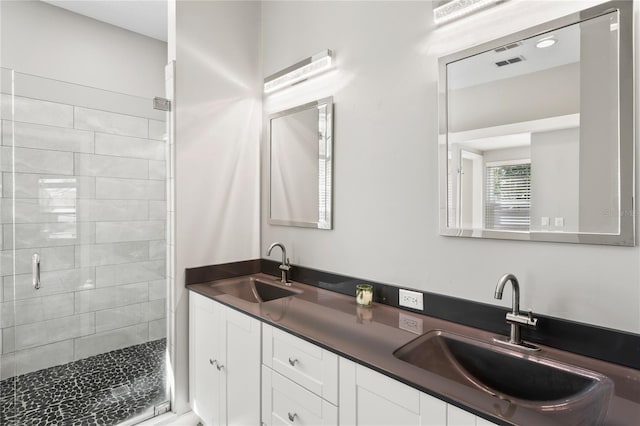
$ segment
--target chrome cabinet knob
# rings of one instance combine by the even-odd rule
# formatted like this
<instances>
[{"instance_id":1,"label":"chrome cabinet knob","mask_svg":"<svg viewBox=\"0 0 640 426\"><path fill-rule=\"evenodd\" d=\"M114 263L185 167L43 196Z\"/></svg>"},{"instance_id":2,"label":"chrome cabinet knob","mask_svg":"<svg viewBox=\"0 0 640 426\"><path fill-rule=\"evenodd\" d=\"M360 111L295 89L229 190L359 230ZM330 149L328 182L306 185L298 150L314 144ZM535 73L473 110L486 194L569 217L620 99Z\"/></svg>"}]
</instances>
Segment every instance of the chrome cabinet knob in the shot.
<instances>
[{"instance_id":1,"label":"chrome cabinet knob","mask_svg":"<svg viewBox=\"0 0 640 426\"><path fill-rule=\"evenodd\" d=\"M288 361L291 366L296 366L294 365L300 361L297 358L293 359L289 357L288 360Z\"/></svg>"},{"instance_id":2,"label":"chrome cabinet knob","mask_svg":"<svg viewBox=\"0 0 640 426\"><path fill-rule=\"evenodd\" d=\"M210 365L212 365L216 367L218 371L222 370L224 367L224 365L218 364L220 363L216 360L210 359L209 360Z\"/></svg>"},{"instance_id":3,"label":"chrome cabinet knob","mask_svg":"<svg viewBox=\"0 0 640 426\"><path fill-rule=\"evenodd\" d=\"M289 420L292 422L294 422L297 417L297 413L293 413L293 414L289 412L288 415Z\"/></svg>"}]
</instances>

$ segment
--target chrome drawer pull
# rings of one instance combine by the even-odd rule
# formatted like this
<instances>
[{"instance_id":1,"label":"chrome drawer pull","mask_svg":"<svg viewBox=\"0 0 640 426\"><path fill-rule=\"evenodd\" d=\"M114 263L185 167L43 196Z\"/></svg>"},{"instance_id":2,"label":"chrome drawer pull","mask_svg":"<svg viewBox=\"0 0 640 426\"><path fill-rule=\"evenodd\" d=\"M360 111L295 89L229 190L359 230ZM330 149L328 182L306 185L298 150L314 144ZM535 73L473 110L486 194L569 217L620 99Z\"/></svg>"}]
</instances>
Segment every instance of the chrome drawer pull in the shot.
<instances>
[{"instance_id":1,"label":"chrome drawer pull","mask_svg":"<svg viewBox=\"0 0 640 426\"><path fill-rule=\"evenodd\" d=\"M297 359L293 359L289 358L288 361L291 366L296 366L294 365L300 361L296 358Z\"/></svg>"},{"instance_id":2,"label":"chrome drawer pull","mask_svg":"<svg viewBox=\"0 0 640 426\"><path fill-rule=\"evenodd\" d=\"M297 413L293 413L293 414L289 412L288 415L289 420L292 422L294 422L297 417Z\"/></svg>"},{"instance_id":3,"label":"chrome drawer pull","mask_svg":"<svg viewBox=\"0 0 640 426\"><path fill-rule=\"evenodd\" d=\"M224 367L224 365L216 363L217 364L216 367L218 371L221 371Z\"/></svg>"}]
</instances>

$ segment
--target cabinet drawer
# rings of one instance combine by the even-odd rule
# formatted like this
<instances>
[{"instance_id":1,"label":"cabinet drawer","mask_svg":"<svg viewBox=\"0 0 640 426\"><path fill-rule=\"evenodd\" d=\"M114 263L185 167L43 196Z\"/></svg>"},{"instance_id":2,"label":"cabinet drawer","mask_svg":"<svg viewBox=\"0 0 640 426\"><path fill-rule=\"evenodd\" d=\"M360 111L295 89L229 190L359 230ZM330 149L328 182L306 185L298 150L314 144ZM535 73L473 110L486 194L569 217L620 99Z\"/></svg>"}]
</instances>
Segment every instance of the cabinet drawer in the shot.
<instances>
[{"instance_id":1,"label":"cabinet drawer","mask_svg":"<svg viewBox=\"0 0 640 426\"><path fill-rule=\"evenodd\" d=\"M338 356L315 345L263 323L263 364L330 402L334 405L338 405Z\"/></svg>"},{"instance_id":2,"label":"cabinet drawer","mask_svg":"<svg viewBox=\"0 0 640 426\"><path fill-rule=\"evenodd\" d=\"M267 367L263 365L262 370L262 423L267 426L278 425L294 425L298 426L319 425L338 425L338 411L337 407Z\"/></svg>"}]
</instances>

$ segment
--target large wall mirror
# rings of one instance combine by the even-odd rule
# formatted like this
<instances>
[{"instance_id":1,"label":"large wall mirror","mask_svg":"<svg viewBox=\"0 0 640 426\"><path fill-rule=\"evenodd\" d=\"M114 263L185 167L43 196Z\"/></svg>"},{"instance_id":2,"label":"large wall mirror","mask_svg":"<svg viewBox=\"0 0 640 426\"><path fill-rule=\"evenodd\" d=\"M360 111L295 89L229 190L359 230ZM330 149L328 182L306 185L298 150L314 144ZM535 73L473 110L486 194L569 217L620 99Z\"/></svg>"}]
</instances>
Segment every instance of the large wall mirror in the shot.
<instances>
[{"instance_id":1,"label":"large wall mirror","mask_svg":"<svg viewBox=\"0 0 640 426\"><path fill-rule=\"evenodd\" d=\"M333 109L332 98L329 97L270 115L268 121L270 171L269 196L269 224L332 229L332 121Z\"/></svg>"},{"instance_id":2,"label":"large wall mirror","mask_svg":"<svg viewBox=\"0 0 640 426\"><path fill-rule=\"evenodd\" d=\"M632 2L612 1L602 5L440 59L440 130L439 134L440 196L440 227L442 235L633 246L635 242L634 215L633 66L632 33Z\"/></svg>"}]
</instances>

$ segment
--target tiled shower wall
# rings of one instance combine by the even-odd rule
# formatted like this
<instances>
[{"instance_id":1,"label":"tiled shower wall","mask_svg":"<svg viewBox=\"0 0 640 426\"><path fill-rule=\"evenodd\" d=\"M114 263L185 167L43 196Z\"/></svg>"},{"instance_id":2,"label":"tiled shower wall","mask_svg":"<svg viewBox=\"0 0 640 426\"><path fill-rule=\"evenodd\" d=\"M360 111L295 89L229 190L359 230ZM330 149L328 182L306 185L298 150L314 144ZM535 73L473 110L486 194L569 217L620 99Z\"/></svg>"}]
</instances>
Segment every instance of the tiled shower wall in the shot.
<instances>
[{"instance_id":1,"label":"tiled shower wall","mask_svg":"<svg viewBox=\"0 0 640 426\"><path fill-rule=\"evenodd\" d=\"M149 114L131 115L132 108L115 109L113 101L109 102L111 111L27 97L15 97L13 122L9 113L10 97L2 94L2 145L0 149L2 178L1 233L0 243L2 250L0 301L0 373L1 379L84 358L101 353L165 337L166 333L166 250L165 229L166 207L166 151L165 124L152 109L149 99ZM32 285L31 259L34 252L41 256L41 289L35 290ZM130 101L124 94L116 103ZM15 148L13 166L11 146L14 142Z\"/></svg>"}]
</instances>

